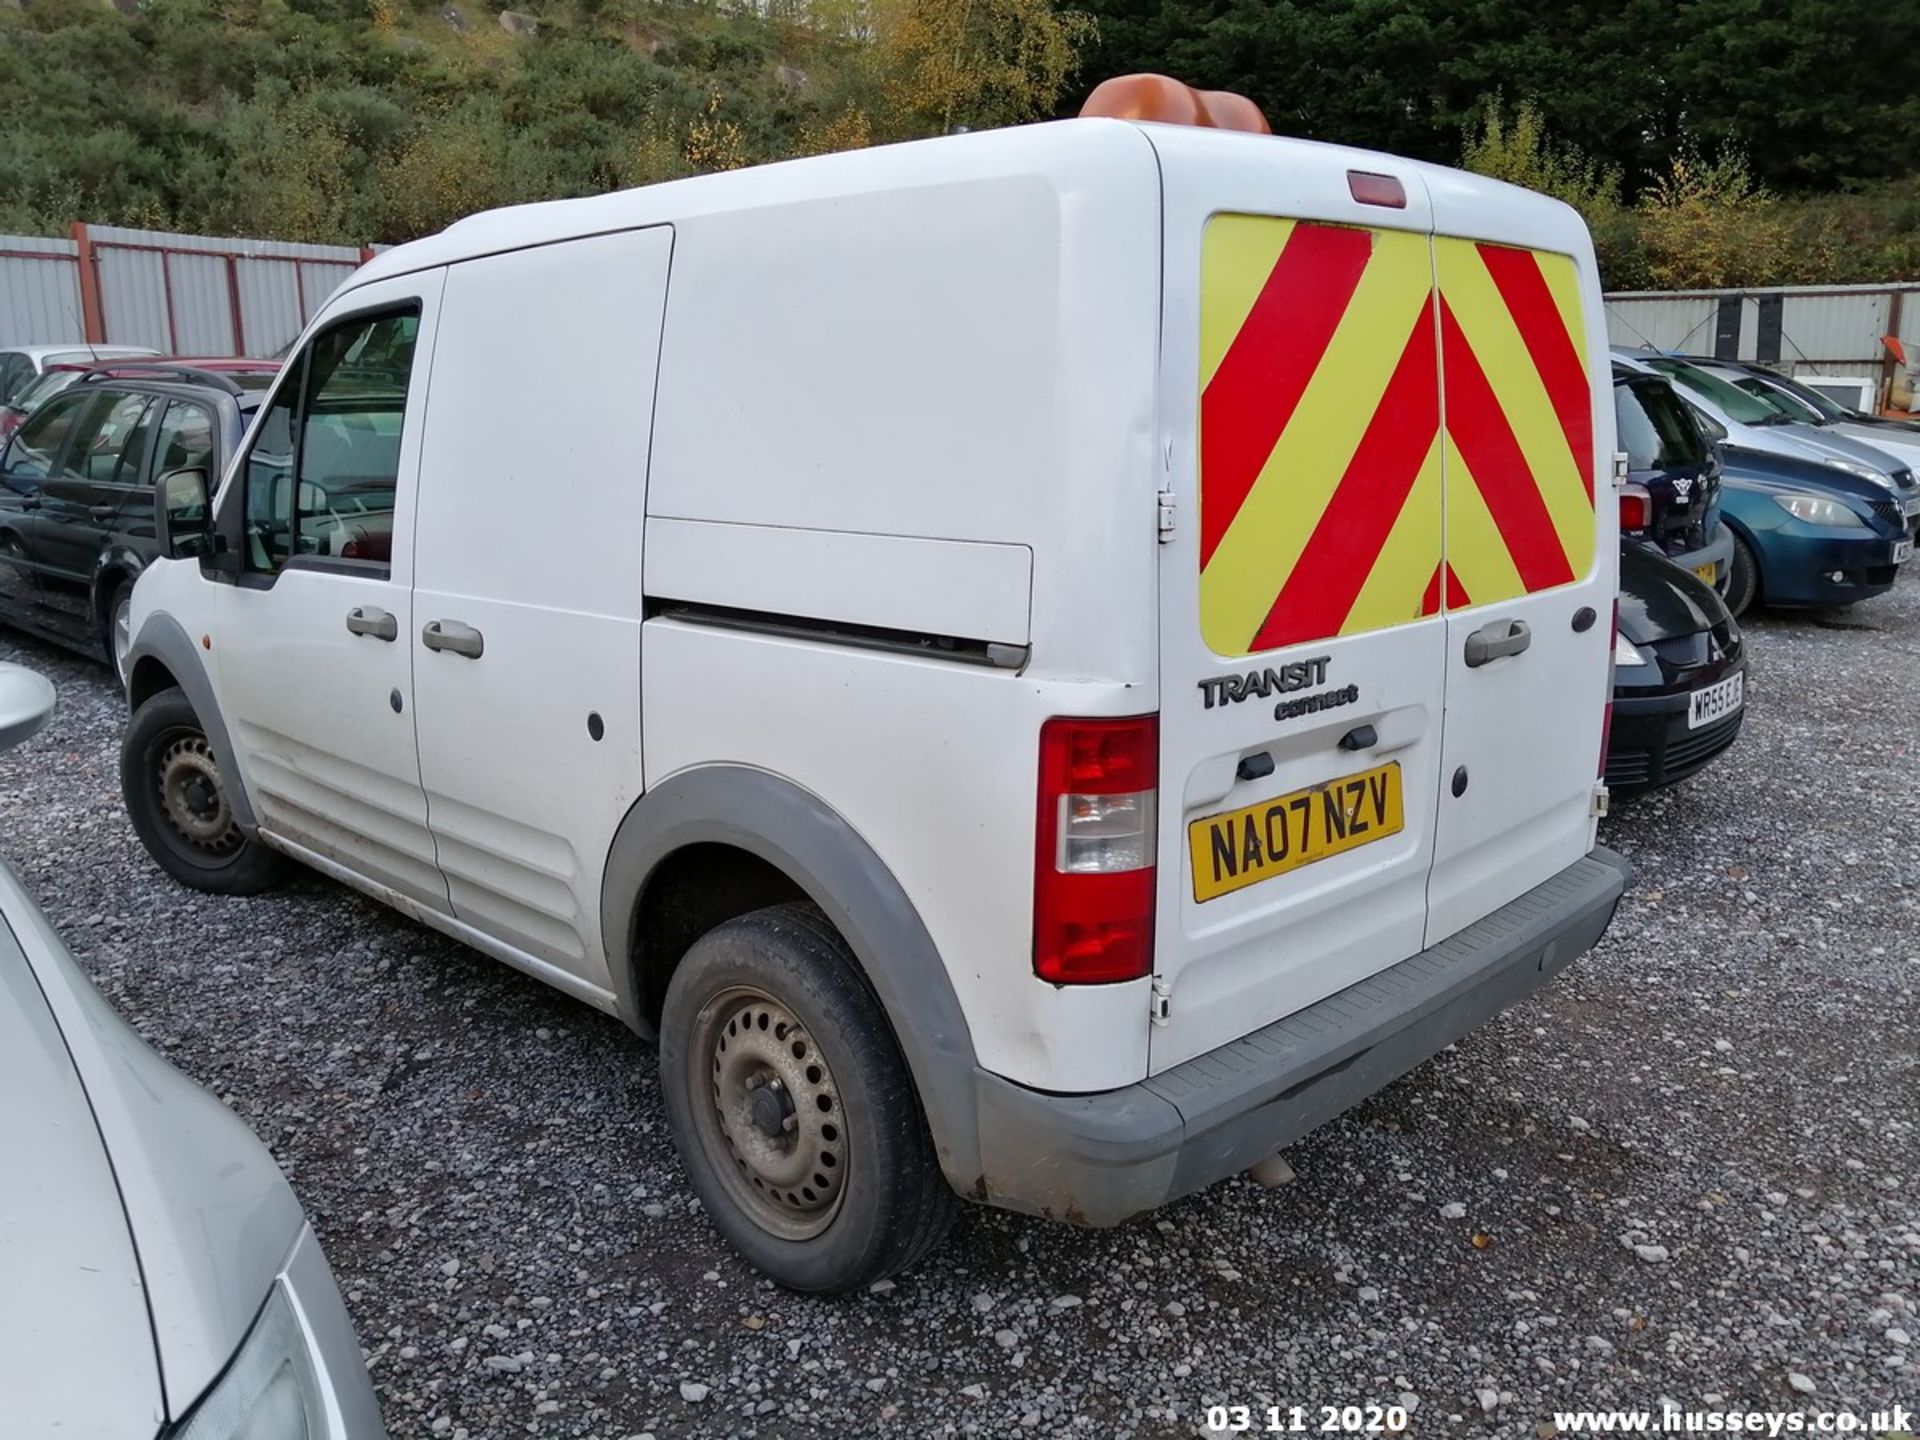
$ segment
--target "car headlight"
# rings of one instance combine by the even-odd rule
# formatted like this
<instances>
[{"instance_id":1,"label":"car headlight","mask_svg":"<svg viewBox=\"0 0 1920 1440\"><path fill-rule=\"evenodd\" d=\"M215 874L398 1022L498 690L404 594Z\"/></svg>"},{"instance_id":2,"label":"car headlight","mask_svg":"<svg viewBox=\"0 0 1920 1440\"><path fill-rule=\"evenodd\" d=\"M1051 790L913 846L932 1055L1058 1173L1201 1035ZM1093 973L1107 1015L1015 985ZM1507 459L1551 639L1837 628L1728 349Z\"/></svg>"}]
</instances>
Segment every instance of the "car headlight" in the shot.
<instances>
[{"instance_id":1,"label":"car headlight","mask_svg":"<svg viewBox=\"0 0 1920 1440\"><path fill-rule=\"evenodd\" d=\"M305 1335L283 1284L276 1282L258 1318L226 1370L178 1428L171 1432L168 1440L304 1440L325 1434L326 1426L318 1379Z\"/></svg>"},{"instance_id":2,"label":"car headlight","mask_svg":"<svg viewBox=\"0 0 1920 1440\"><path fill-rule=\"evenodd\" d=\"M1623 635L1616 634L1614 648L1614 660L1616 667L1622 668L1633 667L1644 667L1652 662L1630 641Z\"/></svg>"},{"instance_id":3,"label":"car headlight","mask_svg":"<svg viewBox=\"0 0 1920 1440\"><path fill-rule=\"evenodd\" d=\"M1864 523L1855 511L1838 501L1815 495L1794 493L1773 495L1774 502L1795 518L1809 524L1839 528L1863 527Z\"/></svg>"}]
</instances>

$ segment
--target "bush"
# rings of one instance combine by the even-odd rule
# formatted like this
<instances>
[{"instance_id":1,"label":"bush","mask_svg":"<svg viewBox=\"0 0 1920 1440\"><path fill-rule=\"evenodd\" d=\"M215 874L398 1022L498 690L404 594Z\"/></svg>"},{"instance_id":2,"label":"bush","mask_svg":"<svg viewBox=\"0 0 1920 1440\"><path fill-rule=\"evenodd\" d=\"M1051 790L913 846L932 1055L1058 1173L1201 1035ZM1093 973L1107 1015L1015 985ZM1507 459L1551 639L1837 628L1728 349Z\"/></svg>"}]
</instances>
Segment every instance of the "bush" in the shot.
<instances>
[{"instance_id":1,"label":"bush","mask_svg":"<svg viewBox=\"0 0 1920 1440\"><path fill-rule=\"evenodd\" d=\"M19 10L0 0L0 93L33 97L0 113L0 225L26 233L61 233L73 220L325 242L404 241L485 206L572 195L969 125L1006 123L1046 112L1065 83L1085 23L1030 0L515 0L540 22L536 36L511 36L493 22L499 0L454 0L467 28L446 21L447 0L146 0L129 15L108 4L34 0Z\"/></svg>"},{"instance_id":2,"label":"bush","mask_svg":"<svg viewBox=\"0 0 1920 1440\"><path fill-rule=\"evenodd\" d=\"M1603 282L1609 289L1686 289L1883 281L1920 277L1920 181L1905 181L1871 191L1783 199L1755 180L1745 152L1729 144L1708 157L1695 143L1685 142L1631 204L1623 202L1619 173L1550 138L1537 108L1525 101L1508 116L1497 98L1485 104L1480 122L1466 134L1462 163L1466 168L1555 196L1579 210L1591 230Z\"/></svg>"}]
</instances>

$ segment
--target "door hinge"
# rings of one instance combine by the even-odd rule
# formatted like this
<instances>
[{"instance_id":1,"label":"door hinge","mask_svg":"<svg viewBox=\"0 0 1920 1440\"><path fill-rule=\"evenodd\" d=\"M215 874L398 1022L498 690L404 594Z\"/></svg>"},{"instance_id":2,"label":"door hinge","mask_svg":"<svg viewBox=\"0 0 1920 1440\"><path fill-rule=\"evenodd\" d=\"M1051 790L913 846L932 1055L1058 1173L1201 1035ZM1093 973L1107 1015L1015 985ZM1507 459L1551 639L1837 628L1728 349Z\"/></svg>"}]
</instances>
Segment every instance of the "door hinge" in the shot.
<instances>
[{"instance_id":1,"label":"door hinge","mask_svg":"<svg viewBox=\"0 0 1920 1440\"><path fill-rule=\"evenodd\" d=\"M1628 482L1630 461L1628 452L1622 451L1615 451L1612 457L1612 482L1616 489L1624 486Z\"/></svg>"},{"instance_id":2,"label":"door hinge","mask_svg":"<svg viewBox=\"0 0 1920 1440\"><path fill-rule=\"evenodd\" d=\"M1150 995L1150 1020L1154 1026L1164 1026L1169 1023L1171 1010L1171 996L1169 984L1163 977L1156 975L1152 980Z\"/></svg>"},{"instance_id":3,"label":"door hinge","mask_svg":"<svg viewBox=\"0 0 1920 1440\"><path fill-rule=\"evenodd\" d=\"M1175 502L1173 492L1169 489L1160 489L1158 493L1157 517L1158 541L1162 544L1170 543L1175 529Z\"/></svg>"},{"instance_id":4,"label":"door hinge","mask_svg":"<svg viewBox=\"0 0 1920 1440\"><path fill-rule=\"evenodd\" d=\"M1598 782L1594 785L1590 806L1590 816L1604 818L1609 814L1610 798L1610 788L1603 782Z\"/></svg>"}]
</instances>

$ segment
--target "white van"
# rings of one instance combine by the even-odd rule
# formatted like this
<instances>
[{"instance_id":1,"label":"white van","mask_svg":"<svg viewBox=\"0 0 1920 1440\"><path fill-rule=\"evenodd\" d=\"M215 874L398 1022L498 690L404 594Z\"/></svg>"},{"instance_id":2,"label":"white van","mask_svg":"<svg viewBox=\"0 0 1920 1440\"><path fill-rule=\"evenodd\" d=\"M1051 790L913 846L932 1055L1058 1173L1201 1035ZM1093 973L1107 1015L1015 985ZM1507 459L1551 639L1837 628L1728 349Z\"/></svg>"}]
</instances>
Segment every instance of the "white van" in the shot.
<instances>
[{"instance_id":1,"label":"white van","mask_svg":"<svg viewBox=\"0 0 1920 1440\"><path fill-rule=\"evenodd\" d=\"M187 884L227 894L262 889L291 856L657 1036L665 1101L695 1189L719 1229L768 1274L799 1289L845 1290L910 1264L937 1241L958 1197L1103 1226L1253 1166L1528 993L1598 939L1624 887L1625 863L1596 845L1618 552L1607 334L1588 234L1566 206L1486 180L1391 158L1263 136L1099 119L937 139L482 215L368 263L311 323L213 500L193 471L162 479L158 519L169 554L139 580L123 782L132 822L161 866Z\"/></svg>"}]
</instances>

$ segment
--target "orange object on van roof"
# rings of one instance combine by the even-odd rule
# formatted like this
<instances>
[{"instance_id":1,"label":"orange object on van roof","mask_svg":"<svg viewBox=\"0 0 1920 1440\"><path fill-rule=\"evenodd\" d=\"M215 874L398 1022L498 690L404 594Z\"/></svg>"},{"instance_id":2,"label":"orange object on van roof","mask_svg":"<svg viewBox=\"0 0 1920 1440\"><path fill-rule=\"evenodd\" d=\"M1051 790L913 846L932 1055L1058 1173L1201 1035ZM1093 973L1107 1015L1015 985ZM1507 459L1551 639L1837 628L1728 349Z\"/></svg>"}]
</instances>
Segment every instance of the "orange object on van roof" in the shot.
<instances>
[{"instance_id":1,"label":"orange object on van roof","mask_svg":"<svg viewBox=\"0 0 1920 1440\"><path fill-rule=\"evenodd\" d=\"M1094 88L1079 112L1082 117L1109 117L1272 134L1271 128L1258 106L1245 96L1226 91L1200 91L1173 78L1159 74L1143 73L1110 78Z\"/></svg>"}]
</instances>

